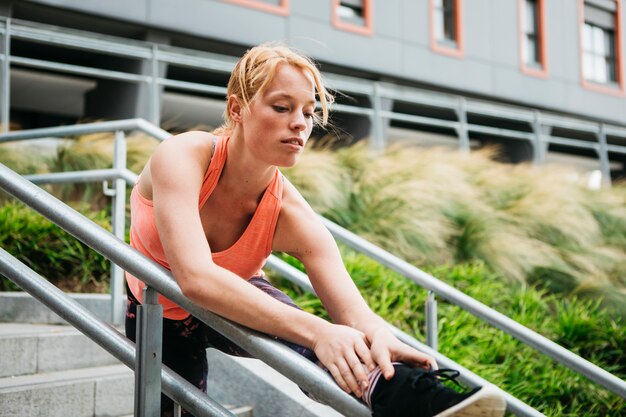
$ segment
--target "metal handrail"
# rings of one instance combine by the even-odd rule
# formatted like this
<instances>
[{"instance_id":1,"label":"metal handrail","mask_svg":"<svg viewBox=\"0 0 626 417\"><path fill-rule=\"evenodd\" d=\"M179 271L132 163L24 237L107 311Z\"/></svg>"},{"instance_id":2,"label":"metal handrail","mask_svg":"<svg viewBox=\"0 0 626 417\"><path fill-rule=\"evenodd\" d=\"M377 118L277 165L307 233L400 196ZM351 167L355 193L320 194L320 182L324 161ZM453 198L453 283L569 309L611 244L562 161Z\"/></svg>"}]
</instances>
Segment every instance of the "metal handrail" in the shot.
<instances>
[{"instance_id":1,"label":"metal handrail","mask_svg":"<svg viewBox=\"0 0 626 417\"><path fill-rule=\"evenodd\" d=\"M365 405L343 391L333 382L332 377L317 366L285 346L264 335L222 318L217 315L194 304L183 294L169 271L130 247L125 243L46 192L0 163L0 187L38 212L96 251L102 254L130 273L140 278L148 285L233 341L254 356L262 360L312 394L340 412L349 416L360 417L370 416L370 412Z\"/></svg>"},{"instance_id":2,"label":"metal handrail","mask_svg":"<svg viewBox=\"0 0 626 417\"><path fill-rule=\"evenodd\" d=\"M141 118L135 118L111 121L98 122L56 127L31 129L0 134L0 143L32 139L36 139L59 136L74 136L86 134L110 132L120 130L126 131L135 130L143 132L159 140L163 140L171 136L170 133L152 124Z\"/></svg>"},{"instance_id":3,"label":"metal handrail","mask_svg":"<svg viewBox=\"0 0 626 417\"><path fill-rule=\"evenodd\" d=\"M68 296L62 291L32 270L0 247L0 272L18 285L53 311L102 347L131 369L135 369L135 357L136 353L135 344L122 335L114 328L100 319L79 303ZM161 370L161 376L164 392L195 415L217 417L234 417L234 415L186 380L165 366Z\"/></svg>"},{"instance_id":4,"label":"metal handrail","mask_svg":"<svg viewBox=\"0 0 626 417\"><path fill-rule=\"evenodd\" d=\"M471 387L493 385L492 383L486 380L427 345L423 344L410 335L398 328L388 323L389 328L403 342L417 349L434 357L442 367L455 369L460 372L459 379ZM315 291L309 280L307 275L274 255L271 255L267 262L266 266L278 273L283 277L307 291L315 295ZM507 409L511 412L518 416L531 417L538 417L545 416L540 412L498 387L507 402Z\"/></svg>"},{"instance_id":5,"label":"metal handrail","mask_svg":"<svg viewBox=\"0 0 626 417\"><path fill-rule=\"evenodd\" d=\"M626 396L626 383L622 380L538 334L442 282L326 219L322 219L326 226L336 238L414 281L437 294L460 306L483 320L492 324L526 344L549 356L573 370L589 378L622 397ZM168 132L156 127L142 119L130 119L114 122L104 122L64 127L37 129L0 135L0 141L29 139L43 136L64 135L74 135L122 129L127 130L140 130L161 140L171 136ZM128 170L118 170L116 175L116 170L100 170L93 174L88 171L81 171L70 173L38 174L27 178L39 183L46 182L59 182L72 180L105 179L122 178L131 184L136 181L137 175Z\"/></svg>"},{"instance_id":6,"label":"metal handrail","mask_svg":"<svg viewBox=\"0 0 626 417\"><path fill-rule=\"evenodd\" d=\"M524 343L549 356L558 362L596 382L621 397L626 399L626 382L601 368L526 327L423 271L355 234L320 216L321 220L335 238L359 252L364 254L427 289L437 294L474 315L509 334Z\"/></svg>"}]
</instances>

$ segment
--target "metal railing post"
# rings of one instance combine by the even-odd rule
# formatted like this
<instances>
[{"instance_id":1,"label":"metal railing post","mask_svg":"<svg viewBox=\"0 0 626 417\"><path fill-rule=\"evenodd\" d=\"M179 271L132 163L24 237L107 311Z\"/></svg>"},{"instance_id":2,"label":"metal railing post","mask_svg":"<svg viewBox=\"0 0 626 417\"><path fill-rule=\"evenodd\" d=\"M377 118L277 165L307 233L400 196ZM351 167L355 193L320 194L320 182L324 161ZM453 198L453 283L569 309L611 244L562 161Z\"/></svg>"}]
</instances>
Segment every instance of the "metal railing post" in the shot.
<instances>
[{"instance_id":1,"label":"metal railing post","mask_svg":"<svg viewBox=\"0 0 626 417\"><path fill-rule=\"evenodd\" d=\"M143 293L143 303L137 306L137 332L136 336L137 348L135 375L135 417L159 417L161 412L160 408L161 402L161 371L162 349L162 305L158 303L158 294L156 290L150 287L146 286Z\"/></svg>"},{"instance_id":2,"label":"metal railing post","mask_svg":"<svg viewBox=\"0 0 626 417\"><path fill-rule=\"evenodd\" d=\"M126 194L126 181L122 178L118 178L114 180L114 190L112 204L112 222L113 234L121 240L125 241ZM122 324L124 303L123 305L124 291L123 285L124 279L124 271L119 266L112 262L110 275L111 285L111 319L114 324ZM124 131L118 130L115 134L113 166L114 170L121 171L126 169L127 148Z\"/></svg>"},{"instance_id":3,"label":"metal railing post","mask_svg":"<svg viewBox=\"0 0 626 417\"><path fill-rule=\"evenodd\" d=\"M3 42L4 46L2 65L0 84L0 106L1 110L0 123L0 132L5 133L9 131L9 127L10 119L9 115L10 101L10 47L11 25L11 19L7 19L5 25L5 30Z\"/></svg>"},{"instance_id":4,"label":"metal railing post","mask_svg":"<svg viewBox=\"0 0 626 417\"><path fill-rule=\"evenodd\" d=\"M606 187L611 187L611 179L610 164L608 155L608 151L606 137L606 128L604 123L601 123L599 127L598 137L599 143L599 148L598 146L597 151L600 161L600 167L602 174L602 185Z\"/></svg>"},{"instance_id":5,"label":"metal railing post","mask_svg":"<svg viewBox=\"0 0 626 417\"><path fill-rule=\"evenodd\" d=\"M370 118L372 124L371 133L370 149L376 153L382 153L385 148L385 140L383 126L384 120L382 114L382 106L380 92L380 85L376 81L373 86L373 92L371 98L373 110L373 114Z\"/></svg>"},{"instance_id":6,"label":"metal railing post","mask_svg":"<svg viewBox=\"0 0 626 417\"><path fill-rule=\"evenodd\" d=\"M160 75L158 57L158 45L153 43L152 47L151 66L151 70L150 99L150 122L157 126L160 126L160 87L158 81Z\"/></svg>"},{"instance_id":7,"label":"metal railing post","mask_svg":"<svg viewBox=\"0 0 626 417\"><path fill-rule=\"evenodd\" d=\"M460 97L458 101L458 105L455 110L458 120L458 126L456 129L459 141L459 150L466 153L470 153L470 146L468 133L467 116L467 111L466 109L467 105L465 97Z\"/></svg>"},{"instance_id":8,"label":"metal railing post","mask_svg":"<svg viewBox=\"0 0 626 417\"><path fill-rule=\"evenodd\" d=\"M437 307L437 303L434 291L428 290L428 296L425 303L426 329L426 342L429 347L436 351L438 350L438 338Z\"/></svg>"},{"instance_id":9,"label":"metal railing post","mask_svg":"<svg viewBox=\"0 0 626 417\"><path fill-rule=\"evenodd\" d=\"M537 165L542 165L545 161L546 154L547 152L548 142L543 140L543 136L546 132L544 131L551 128L546 126L542 126L541 117L541 113L535 109L533 116L532 128L534 134L534 138L532 142L534 151L533 158L533 163Z\"/></svg>"}]
</instances>

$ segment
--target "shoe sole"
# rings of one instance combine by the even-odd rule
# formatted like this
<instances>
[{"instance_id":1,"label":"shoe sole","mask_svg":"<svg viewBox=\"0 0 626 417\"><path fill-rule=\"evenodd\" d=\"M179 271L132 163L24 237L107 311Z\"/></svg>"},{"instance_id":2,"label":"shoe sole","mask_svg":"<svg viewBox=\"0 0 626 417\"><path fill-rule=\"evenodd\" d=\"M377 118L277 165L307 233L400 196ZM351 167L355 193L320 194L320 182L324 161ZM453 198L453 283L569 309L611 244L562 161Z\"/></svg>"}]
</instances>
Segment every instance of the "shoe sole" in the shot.
<instances>
[{"instance_id":1,"label":"shoe sole","mask_svg":"<svg viewBox=\"0 0 626 417\"><path fill-rule=\"evenodd\" d=\"M502 417L506 410L506 402L499 390L491 386L484 386L473 395L467 398L463 401L445 410L433 417Z\"/></svg>"}]
</instances>

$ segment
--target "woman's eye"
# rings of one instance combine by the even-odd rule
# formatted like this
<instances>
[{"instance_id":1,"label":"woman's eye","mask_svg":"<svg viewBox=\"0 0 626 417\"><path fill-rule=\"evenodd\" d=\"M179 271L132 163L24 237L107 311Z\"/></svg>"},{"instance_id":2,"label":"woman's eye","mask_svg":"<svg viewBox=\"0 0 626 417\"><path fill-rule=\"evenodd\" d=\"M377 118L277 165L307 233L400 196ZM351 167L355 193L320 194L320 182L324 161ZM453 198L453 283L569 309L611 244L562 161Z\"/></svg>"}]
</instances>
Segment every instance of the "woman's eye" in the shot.
<instances>
[{"instance_id":1,"label":"woman's eye","mask_svg":"<svg viewBox=\"0 0 626 417\"><path fill-rule=\"evenodd\" d=\"M280 112L280 113L287 112L289 109L287 107L275 105L276 106L273 106L275 111Z\"/></svg>"},{"instance_id":2,"label":"woman's eye","mask_svg":"<svg viewBox=\"0 0 626 417\"><path fill-rule=\"evenodd\" d=\"M312 118L314 117L314 113L305 112L304 115L307 118Z\"/></svg>"}]
</instances>

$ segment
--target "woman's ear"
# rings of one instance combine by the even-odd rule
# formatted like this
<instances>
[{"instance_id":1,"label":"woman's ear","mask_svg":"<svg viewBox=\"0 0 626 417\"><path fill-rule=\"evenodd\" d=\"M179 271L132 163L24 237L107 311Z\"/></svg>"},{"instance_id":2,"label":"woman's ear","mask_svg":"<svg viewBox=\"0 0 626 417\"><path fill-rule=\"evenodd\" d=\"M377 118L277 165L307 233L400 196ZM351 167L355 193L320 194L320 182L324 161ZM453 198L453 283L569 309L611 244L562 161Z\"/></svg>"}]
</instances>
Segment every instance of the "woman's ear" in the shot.
<instances>
[{"instance_id":1,"label":"woman's ear","mask_svg":"<svg viewBox=\"0 0 626 417\"><path fill-rule=\"evenodd\" d=\"M242 118L243 107L242 106L239 98L235 95L229 95L228 100L227 107L230 118L235 122L240 122Z\"/></svg>"}]
</instances>

